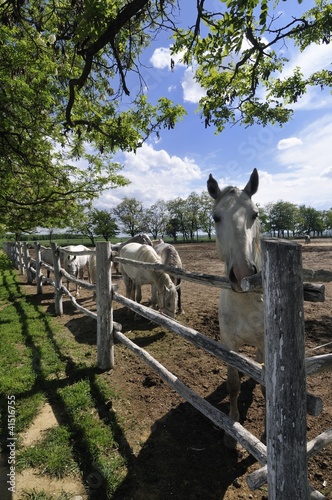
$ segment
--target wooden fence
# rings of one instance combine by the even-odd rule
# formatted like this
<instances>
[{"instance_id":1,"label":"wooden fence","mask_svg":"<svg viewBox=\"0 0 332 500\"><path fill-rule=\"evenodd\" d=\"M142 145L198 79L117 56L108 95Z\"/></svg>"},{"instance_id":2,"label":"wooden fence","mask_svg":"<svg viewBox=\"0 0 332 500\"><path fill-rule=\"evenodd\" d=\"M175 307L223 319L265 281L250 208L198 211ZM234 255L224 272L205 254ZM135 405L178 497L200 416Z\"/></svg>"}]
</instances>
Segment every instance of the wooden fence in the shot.
<instances>
[{"instance_id":1,"label":"wooden fence","mask_svg":"<svg viewBox=\"0 0 332 500\"><path fill-rule=\"evenodd\" d=\"M303 276L312 281L318 276L321 281L332 281L332 272L303 270L301 262L301 245L279 240L262 240L263 266L262 274L242 281L243 290L263 291L265 308L266 353L264 366L243 355L230 351L202 334L148 308L132 301L117 293L112 283L111 265L112 255L110 243L96 243L96 285L72 278L61 268L59 249L53 242L54 266L44 265L40 259L40 245L35 243L36 264L34 273L27 246L19 243L4 245L7 253L21 272L26 271L28 282L32 282L35 273L38 294L42 292L42 279L41 266L54 270L54 293L56 314L62 315L62 298L65 293L76 308L97 320L97 364L103 370L114 368L114 339L120 341L145 362L185 399L207 417L218 427L223 429L243 446L258 460L262 467L247 477L249 488L255 489L268 482L269 500L282 500L286 498L319 499L326 498L308 484L307 459L332 441L332 429L327 430L307 443L306 438L306 413L317 416L322 410L322 401L315 396L306 393L306 376L332 368L332 354L305 358L303 300L324 301L324 285L303 284ZM148 319L171 330L211 354L245 373L266 387L267 446L237 422L213 406L184 384L146 351L135 344L122 333L120 324L113 322L112 301L116 301ZM158 264L146 264L130 261L132 265L167 271L179 276L183 279L221 288L230 288L227 278L186 272ZM81 307L62 283L62 276L96 292L97 314ZM118 262L128 262L118 257ZM79 252L80 255L90 252Z\"/></svg>"}]
</instances>

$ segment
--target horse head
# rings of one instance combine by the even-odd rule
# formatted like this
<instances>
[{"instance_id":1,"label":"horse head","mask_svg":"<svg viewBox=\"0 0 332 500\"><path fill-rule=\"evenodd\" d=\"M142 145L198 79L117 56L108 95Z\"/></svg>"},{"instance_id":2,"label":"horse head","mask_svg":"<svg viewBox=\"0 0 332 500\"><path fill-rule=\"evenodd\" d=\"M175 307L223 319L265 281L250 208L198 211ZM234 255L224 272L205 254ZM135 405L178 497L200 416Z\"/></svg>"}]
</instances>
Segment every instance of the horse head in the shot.
<instances>
[{"instance_id":1,"label":"horse head","mask_svg":"<svg viewBox=\"0 0 332 500\"><path fill-rule=\"evenodd\" d=\"M142 233L139 235L142 241L140 242L143 244L150 245L148 246L153 246L152 243L152 242L149 236L145 233Z\"/></svg>"},{"instance_id":2,"label":"horse head","mask_svg":"<svg viewBox=\"0 0 332 500\"><path fill-rule=\"evenodd\" d=\"M159 310L164 314L174 319L176 311L177 293L176 287L173 284L169 287L164 284L162 292L158 294L158 302Z\"/></svg>"},{"instance_id":3,"label":"horse head","mask_svg":"<svg viewBox=\"0 0 332 500\"><path fill-rule=\"evenodd\" d=\"M77 277L79 269L79 267L78 260L76 255L68 255L67 258L67 265L66 265L68 273L70 274L76 277Z\"/></svg>"},{"instance_id":4,"label":"horse head","mask_svg":"<svg viewBox=\"0 0 332 500\"><path fill-rule=\"evenodd\" d=\"M213 209L213 218L215 222L217 251L219 258L225 262L225 270L231 284L233 290L237 292L242 292L241 281L244 277L252 275L258 272L261 268L260 240L259 235L258 209L251 198L257 192L259 180L257 170L254 169L246 186L241 190L236 187L230 186L220 189L216 180L210 175L207 184L208 191L210 195L215 201Z\"/></svg>"}]
</instances>

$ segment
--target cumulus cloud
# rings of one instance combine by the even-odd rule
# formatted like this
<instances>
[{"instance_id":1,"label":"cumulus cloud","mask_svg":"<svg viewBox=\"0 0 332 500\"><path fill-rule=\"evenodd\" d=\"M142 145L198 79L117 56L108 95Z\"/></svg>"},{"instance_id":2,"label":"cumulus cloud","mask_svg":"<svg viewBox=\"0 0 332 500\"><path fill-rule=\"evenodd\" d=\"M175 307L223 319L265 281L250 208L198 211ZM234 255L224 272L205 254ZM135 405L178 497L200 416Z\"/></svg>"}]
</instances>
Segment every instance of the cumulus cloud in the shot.
<instances>
[{"instance_id":1,"label":"cumulus cloud","mask_svg":"<svg viewBox=\"0 0 332 500\"><path fill-rule=\"evenodd\" d=\"M185 72L181 83L183 90L183 95L184 101L194 103L198 103L200 99L206 95L205 91L194 78L195 70L193 67L188 67Z\"/></svg>"},{"instance_id":2,"label":"cumulus cloud","mask_svg":"<svg viewBox=\"0 0 332 500\"><path fill-rule=\"evenodd\" d=\"M175 64L175 68L180 66L184 67L185 65L180 61L183 56L183 52L176 54L171 55L171 47L160 47L155 49L150 59L151 64L158 69L171 69L171 58Z\"/></svg>"},{"instance_id":3,"label":"cumulus cloud","mask_svg":"<svg viewBox=\"0 0 332 500\"><path fill-rule=\"evenodd\" d=\"M122 162L124 165L123 175L128 178L132 183L128 186L109 191L101 196L98 202L99 207L107 205L108 207L115 206L121 202L124 197L135 198L141 201L144 206L150 206L159 199L168 200L178 197L186 198L194 189L193 186L197 181L199 184L203 176L200 168L193 159L187 157L181 158L175 155L171 155L163 149L156 150L152 145L144 144L135 152L124 153Z\"/></svg>"},{"instance_id":4,"label":"cumulus cloud","mask_svg":"<svg viewBox=\"0 0 332 500\"><path fill-rule=\"evenodd\" d=\"M183 92L183 98L184 102L194 103L198 103L201 98L205 95L205 92L199 84L194 80L195 70L195 64L188 67L181 62L181 58L183 57L183 53L175 54L171 55L171 47L160 47L155 49L150 59L150 61L154 68L161 69L167 69L171 70L171 58L174 62L174 69L181 68L185 68L183 76L181 79L181 85ZM168 92L175 91L176 87L174 84L168 87Z\"/></svg>"},{"instance_id":5,"label":"cumulus cloud","mask_svg":"<svg viewBox=\"0 0 332 500\"><path fill-rule=\"evenodd\" d=\"M319 71L325 68L330 68L331 64L332 54L332 46L329 44L310 44L302 53L298 49L294 49L293 55L283 71L283 75L287 77L291 75L296 67L299 67L306 78L314 72Z\"/></svg>"},{"instance_id":6,"label":"cumulus cloud","mask_svg":"<svg viewBox=\"0 0 332 500\"><path fill-rule=\"evenodd\" d=\"M256 201L262 204L273 202L281 199L299 205L311 206L321 210L330 208L332 204L331 194L332 190L332 173L330 147L332 132L332 115L328 114L312 122L301 130L297 130L297 137L291 138L286 148L280 148L280 141L278 145L278 153L270 163L274 164L274 172L269 171L263 167L260 171L260 186ZM292 143L292 139L297 139L296 144ZM290 147L296 145L301 145L301 147Z\"/></svg>"},{"instance_id":7,"label":"cumulus cloud","mask_svg":"<svg viewBox=\"0 0 332 500\"><path fill-rule=\"evenodd\" d=\"M291 137L289 138L280 140L277 146L278 149L281 150L287 149L291 148L295 146L301 145L303 144L302 140L296 137Z\"/></svg>"}]
</instances>

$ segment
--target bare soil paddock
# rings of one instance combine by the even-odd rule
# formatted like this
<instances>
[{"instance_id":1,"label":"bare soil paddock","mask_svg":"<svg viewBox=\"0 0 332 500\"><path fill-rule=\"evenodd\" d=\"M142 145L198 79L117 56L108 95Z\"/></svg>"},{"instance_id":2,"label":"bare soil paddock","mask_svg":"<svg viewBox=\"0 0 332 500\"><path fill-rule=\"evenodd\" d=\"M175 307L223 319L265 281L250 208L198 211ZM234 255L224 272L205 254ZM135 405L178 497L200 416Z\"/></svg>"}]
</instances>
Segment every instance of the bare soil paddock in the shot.
<instances>
[{"instance_id":1,"label":"bare soil paddock","mask_svg":"<svg viewBox=\"0 0 332 500\"><path fill-rule=\"evenodd\" d=\"M113 402L113 409L118 415L123 428L122 447L128 461L128 473L121 487L114 496L114 500L162 500L172 498L180 500L249 499L267 499L267 487L251 492L246 484L246 475L260 466L245 450L230 453L222 444L223 432L184 401L144 364L118 343L115 347L115 369L103 375L121 396ZM115 304L114 320L122 324L123 332L154 356L183 381L214 405L224 411L229 411L226 385L226 367L222 362L192 346L174 334L141 318L138 322L120 306ZM215 288L182 282L184 315L178 316L177 320L214 339L218 339L218 321L217 317L219 290ZM305 303L306 344L309 355L331 352L331 345L312 352L315 347L332 341L332 283L326 283L326 301L322 303ZM243 375L239 404L242 424L258 437L261 433L264 419L264 402L258 385ZM185 270L219 275L223 275L223 264L216 258L215 243L177 245ZM332 415L331 373L324 373L308 378L308 390L322 398L324 405L322 414L318 417L307 417L308 440L331 427ZM74 310L66 299L64 310L65 314L59 321L68 329L68 335L76 338L77 342L88 344L94 357L96 348L96 322ZM309 476L311 484L328 498L332 498L332 448L328 447L309 461ZM303 245L303 266L307 268L332 270L332 243L314 243ZM86 307L93 309L95 305L89 293L84 291L79 300ZM144 287L143 303L147 303L149 296L149 287ZM45 307L52 311L52 301L44 296ZM118 280L120 294L124 292L122 280ZM250 355L254 353L249 347L245 352Z\"/></svg>"}]
</instances>

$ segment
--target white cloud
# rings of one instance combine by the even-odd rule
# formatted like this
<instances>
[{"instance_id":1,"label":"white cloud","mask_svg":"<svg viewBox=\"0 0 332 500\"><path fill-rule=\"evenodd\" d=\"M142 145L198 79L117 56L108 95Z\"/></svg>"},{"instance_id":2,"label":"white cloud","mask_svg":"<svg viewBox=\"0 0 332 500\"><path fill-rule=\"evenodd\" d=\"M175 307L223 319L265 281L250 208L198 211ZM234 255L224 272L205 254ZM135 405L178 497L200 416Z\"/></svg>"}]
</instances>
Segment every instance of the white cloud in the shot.
<instances>
[{"instance_id":1,"label":"white cloud","mask_svg":"<svg viewBox=\"0 0 332 500\"><path fill-rule=\"evenodd\" d=\"M323 69L327 69L331 70L332 54L332 44L310 44L302 53L296 47L291 50L287 51L287 55L290 56L290 60L285 66L282 73L281 78L287 78L291 76L295 68L299 67L302 74L307 78L316 71L320 71ZM308 87L305 94L294 104L290 107L295 110L314 110L330 108L332 105L331 95L328 89L322 90L317 87Z\"/></svg>"},{"instance_id":2,"label":"white cloud","mask_svg":"<svg viewBox=\"0 0 332 500\"><path fill-rule=\"evenodd\" d=\"M155 49L150 59L151 64L158 69L167 69L171 70L171 58L175 62L174 69L181 67L185 69L181 84L183 91L183 99L185 102L196 103L205 95L205 90L194 80L195 70L195 65L187 66L181 62L183 56L183 52L178 54L171 55L171 47L160 47ZM168 87L169 92L176 90L176 86L173 84Z\"/></svg>"},{"instance_id":3,"label":"white cloud","mask_svg":"<svg viewBox=\"0 0 332 500\"><path fill-rule=\"evenodd\" d=\"M180 61L183 56L183 52L176 54L171 54L171 47L160 47L155 49L150 59L151 64L158 69L167 69L171 70L171 58L175 64L175 68L181 66L186 66Z\"/></svg>"},{"instance_id":4,"label":"white cloud","mask_svg":"<svg viewBox=\"0 0 332 500\"><path fill-rule=\"evenodd\" d=\"M195 69L192 67L188 67L185 72L181 83L183 90L183 95L184 101L194 103L198 103L200 99L206 95L206 92L199 84L194 78L195 73Z\"/></svg>"},{"instance_id":5,"label":"white cloud","mask_svg":"<svg viewBox=\"0 0 332 500\"><path fill-rule=\"evenodd\" d=\"M98 201L97 206L103 208L110 208L115 206L121 202L124 197L136 198L142 202L144 206L150 206L160 199L167 200L179 197L186 198L193 190L193 183L199 182L203 176L199 167L193 159L187 157L181 158L175 155L171 155L163 149L157 150L151 145L145 144L134 153L124 153L124 166L123 175L131 181L131 184L125 187L114 190L110 190L103 194Z\"/></svg>"},{"instance_id":6,"label":"white cloud","mask_svg":"<svg viewBox=\"0 0 332 500\"><path fill-rule=\"evenodd\" d=\"M332 53L332 48L331 44L310 44L302 53L297 48L294 52L293 56L288 64L284 67L283 75L287 77L291 75L296 67L300 67L301 71L304 75L305 79L306 78L316 71L331 67Z\"/></svg>"},{"instance_id":7,"label":"white cloud","mask_svg":"<svg viewBox=\"0 0 332 500\"><path fill-rule=\"evenodd\" d=\"M277 146L278 149L281 150L287 149L291 148L295 146L302 145L303 143L301 139L295 137L291 137L289 138L280 140Z\"/></svg>"},{"instance_id":8,"label":"white cloud","mask_svg":"<svg viewBox=\"0 0 332 500\"><path fill-rule=\"evenodd\" d=\"M298 139L297 144L302 143L300 147L278 148L278 152L275 158L272 158L272 164L279 167L279 173L270 173L264 168L260 169L260 186L256 201L262 204L279 200L288 201L298 205L304 204L321 210L330 208L332 204L332 172L330 148L332 133L332 115L328 114L314 121L295 134L299 137L289 139Z\"/></svg>"}]
</instances>

